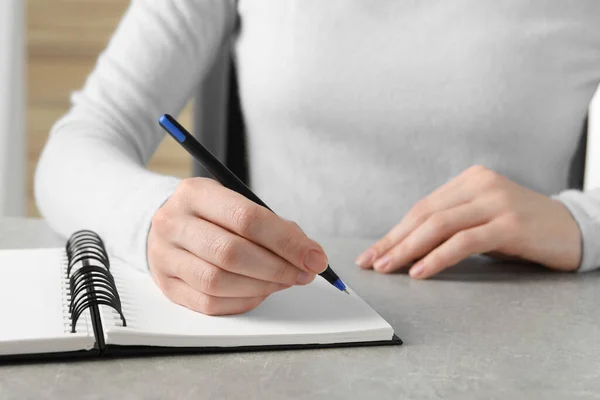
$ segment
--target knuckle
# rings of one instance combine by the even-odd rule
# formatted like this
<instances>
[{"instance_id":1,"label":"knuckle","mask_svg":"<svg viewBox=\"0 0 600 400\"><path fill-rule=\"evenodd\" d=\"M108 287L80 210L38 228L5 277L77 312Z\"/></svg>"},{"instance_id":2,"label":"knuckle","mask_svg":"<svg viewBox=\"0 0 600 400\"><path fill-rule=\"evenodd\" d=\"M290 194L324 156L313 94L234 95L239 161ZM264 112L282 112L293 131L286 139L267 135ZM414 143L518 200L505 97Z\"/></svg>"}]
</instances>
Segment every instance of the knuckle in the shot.
<instances>
[{"instance_id":1,"label":"knuckle","mask_svg":"<svg viewBox=\"0 0 600 400\"><path fill-rule=\"evenodd\" d=\"M205 268L202 273L201 280L202 284L202 288L205 293L212 295L217 295L222 286L223 278L223 272L218 268Z\"/></svg>"},{"instance_id":2,"label":"knuckle","mask_svg":"<svg viewBox=\"0 0 600 400\"><path fill-rule=\"evenodd\" d=\"M503 176L492 170L490 170L486 169L482 175L483 178L486 184L490 187L495 187L500 186L503 180Z\"/></svg>"},{"instance_id":3,"label":"knuckle","mask_svg":"<svg viewBox=\"0 0 600 400\"><path fill-rule=\"evenodd\" d=\"M194 190L198 183L198 180L195 178L189 178L187 179L183 179L179 184L177 187L176 191L181 194L183 195L187 195L189 193Z\"/></svg>"},{"instance_id":4,"label":"knuckle","mask_svg":"<svg viewBox=\"0 0 600 400\"><path fill-rule=\"evenodd\" d=\"M470 174L475 175L484 174L488 172L489 170L488 168L480 164L475 164L468 168L466 172Z\"/></svg>"},{"instance_id":5,"label":"knuckle","mask_svg":"<svg viewBox=\"0 0 600 400\"><path fill-rule=\"evenodd\" d=\"M190 295L187 301L187 306L193 310L199 312L204 313L205 303L204 295L202 293L196 292L197 293L190 294Z\"/></svg>"},{"instance_id":6,"label":"knuckle","mask_svg":"<svg viewBox=\"0 0 600 400\"><path fill-rule=\"evenodd\" d=\"M431 216L428 221L431 228L434 232L441 232L446 231L449 227L450 224L448 218L442 214L438 213Z\"/></svg>"},{"instance_id":7,"label":"knuckle","mask_svg":"<svg viewBox=\"0 0 600 400\"><path fill-rule=\"evenodd\" d=\"M289 221L292 227L295 231L297 231L302 234L305 235L305 233L299 225L294 221Z\"/></svg>"},{"instance_id":8,"label":"knuckle","mask_svg":"<svg viewBox=\"0 0 600 400\"><path fill-rule=\"evenodd\" d=\"M198 312L205 314L207 313L207 304L209 301L209 297L203 293L194 291L189 293L186 300L187 306L191 309Z\"/></svg>"},{"instance_id":9,"label":"knuckle","mask_svg":"<svg viewBox=\"0 0 600 400\"><path fill-rule=\"evenodd\" d=\"M497 207L501 209L512 209L513 203L512 197L511 196L509 192L502 190L498 190L493 193L492 197L493 201L496 206Z\"/></svg>"},{"instance_id":10,"label":"knuckle","mask_svg":"<svg viewBox=\"0 0 600 400\"><path fill-rule=\"evenodd\" d=\"M197 229L193 219L189 218L180 219L177 224L174 224L172 232L170 232L170 236L175 242L179 243L194 242L198 241L201 237L201 233Z\"/></svg>"},{"instance_id":11,"label":"knuckle","mask_svg":"<svg viewBox=\"0 0 600 400\"><path fill-rule=\"evenodd\" d=\"M263 285L263 286L261 294L264 296L267 296L281 289L281 287L279 284L273 283L268 283L268 282Z\"/></svg>"},{"instance_id":12,"label":"knuckle","mask_svg":"<svg viewBox=\"0 0 600 400\"><path fill-rule=\"evenodd\" d=\"M293 273L292 269L285 263L283 262L277 264L273 269L271 277L271 281L280 283L289 284L295 284L299 274L301 273L298 269L297 273Z\"/></svg>"},{"instance_id":13,"label":"knuckle","mask_svg":"<svg viewBox=\"0 0 600 400\"><path fill-rule=\"evenodd\" d=\"M220 306L219 305L219 298L205 295L198 296L197 303L198 309L204 314L211 316L219 315Z\"/></svg>"},{"instance_id":14,"label":"knuckle","mask_svg":"<svg viewBox=\"0 0 600 400\"><path fill-rule=\"evenodd\" d=\"M278 246L282 254L286 256L290 256L299 253L298 249L299 245L295 235L290 234L286 234L281 236L279 240Z\"/></svg>"},{"instance_id":15,"label":"knuckle","mask_svg":"<svg viewBox=\"0 0 600 400\"><path fill-rule=\"evenodd\" d=\"M504 177L500 174L484 166L480 165L476 165L469 168L466 172L467 176L471 182L475 183L483 189L497 187L501 186L502 182L504 181Z\"/></svg>"},{"instance_id":16,"label":"knuckle","mask_svg":"<svg viewBox=\"0 0 600 400\"><path fill-rule=\"evenodd\" d=\"M189 198L190 194L193 190L194 185L191 179L183 179L179 184L176 189L174 194L171 198L170 201L175 203L175 207L179 207L183 204L186 203L188 198Z\"/></svg>"},{"instance_id":17,"label":"knuckle","mask_svg":"<svg viewBox=\"0 0 600 400\"><path fill-rule=\"evenodd\" d=\"M191 282L188 282L191 286L205 293L206 280L210 278L207 277L207 273L206 269L199 266L185 263L181 263L178 268L178 272L179 276L191 276ZM188 271L187 275L184 271L186 269L191 269L191 275Z\"/></svg>"},{"instance_id":18,"label":"knuckle","mask_svg":"<svg viewBox=\"0 0 600 400\"><path fill-rule=\"evenodd\" d=\"M181 184L182 185L181 190L184 199L188 199L192 192L198 197L202 197L207 195L207 191L211 191L213 184L213 180L209 178L198 177L194 177L183 180Z\"/></svg>"},{"instance_id":19,"label":"knuckle","mask_svg":"<svg viewBox=\"0 0 600 400\"><path fill-rule=\"evenodd\" d=\"M400 258L404 258L408 255L413 255L419 252L418 251L415 241L411 236L397 246L389 251L389 254L395 259Z\"/></svg>"},{"instance_id":20,"label":"knuckle","mask_svg":"<svg viewBox=\"0 0 600 400\"><path fill-rule=\"evenodd\" d=\"M216 237L211 243L211 250L214 256L214 258L220 265L225 266L233 265L237 262L238 258L237 244L235 242L224 237Z\"/></svg>"},{"instance_id":21,"label":"knuckle","mask_svg":"<svg viewBox=\"0 0 600 400\"><path fill-rule=\"evenodd\" d=\"M421 216L427 214L430 208L430 202L429 197L425 197L417 202L414 206L411 214L412 214L413 218L417 219Z\"/></svg>"},{"instance_id":22,"label":"knuckle","mask_svg":"<svg viewBox=\"0 0 600 400\"><path fill-rule=\"evenodd\" d=\"M378 241L371 246L371 248L375 252L375 256L376 258L382 255L390 249L394 244L394 242L390 235L387 235L383 237Z\"/></svg>"},{"instance_id":23,"label":"knuckle","mask_svg":"<svg viewBox=\"0 0 600 400\"><path fill-rule=\"evenodd\" d=\"M185 204L190 203L192 196L198 196L202 195L207 187L210 187L212 179L207 178L197 177L193 177L182 180L177 187L174 194L170 200L170 201L174 202L174 206L180 208Z\"/></svg>"},{"instance_id":24,"label":"knuckle","mask_svg":"<svg viewBox=\"0 0 600 400\"><path fill-rule=\"evenodd\" d=\"M188 277L190 276L189 272L190 268L192 272L192 277L195 277L196 272L196 267L193 265L189 263L184 261L179 260L177 261L171 261L174 262L173 273L176 277L181 279L184 277ZM192 283L194 282L189 282Z\"/></svg>"},{"instance_id":25,"label":"knuckle","mask_svg":"<svg viewBox=\"0 0 600 400\"><path fill-rule=\"evenodd\" d=\"M195 189L200 188L202 188L220 186L214 179L203 177L196 177L192 178L187 179L191 181L192 181Z\"/></svg>"},{"instance_id":26,"label":"knuckle","mask_svg":"<svg viewBox=\"0 0 600 400\"><path fill-rule=\"evenodd\" d=\"M370 247L377 253L377 255L381 254L383 250L388 248L390 244L390 240L386 235L379 240Z\"/></svg>"},{"instance_id":27,"label":"knuckle","mask_svg":"<svg viewBox=\"0 0 600 400\"><path fill-rule=\"evenodd\" d=\"M170 213L164 208L159 208L152 217L151 222L151 228L161 235L168 234L172 231L173 227L173 219Z\"/></svg>"},{"instance_id":28,"label":"knuckle","mask_svg":"<svg viewBox=\"0 0 600 400\"><path fill-rule=\"evenodd\" d=\"M236 205L231 209L230 213L233 223L237 230L240 234L245 235L251 233L259 218L259 214L258 207L251 206L243 204L244 205Z\"/></svg>"},{"instance_id":29,"label":"knuckle","mask_svg":"<svg viewBox=\"0 0 600 400\"><path fill-rule=\"evenodd\" d=\"M478 240L477 236L470 232L466 231L462 231L457 233L455 239L455 243L459 251L464 252L468 252L472 249L476 247Z\"/></svg>"}]
</instances>

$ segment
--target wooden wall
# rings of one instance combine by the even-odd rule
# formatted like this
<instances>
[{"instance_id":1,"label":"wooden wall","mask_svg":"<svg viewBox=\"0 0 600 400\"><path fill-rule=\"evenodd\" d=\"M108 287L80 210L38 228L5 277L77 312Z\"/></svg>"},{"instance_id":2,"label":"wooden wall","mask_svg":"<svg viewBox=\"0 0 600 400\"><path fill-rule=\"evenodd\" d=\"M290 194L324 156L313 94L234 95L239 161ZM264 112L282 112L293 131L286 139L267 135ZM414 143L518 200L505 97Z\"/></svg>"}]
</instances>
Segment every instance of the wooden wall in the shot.
<instances>
[{"instance_id":1,"label":"wooden wall","mask_svg":"<svg viewBox=\"0 0 600 400\"><path fill-rule=\"evenodd\" d=\"M56 120L68 110L70 92L81 87L94 65L98 54L102 51L125 10L130 2L125 0L27 0L27 50L28 54L27 109L28 153L28 212L30 216L40 216L33 199L32 180L34 169L51 127ZM191 165L189 160L172 140L164 140L149 165L150 170L182 177L189 176ZM185 125L191 127L191 108L188 104L180 118Z\"/></svg>"}]
</instances>

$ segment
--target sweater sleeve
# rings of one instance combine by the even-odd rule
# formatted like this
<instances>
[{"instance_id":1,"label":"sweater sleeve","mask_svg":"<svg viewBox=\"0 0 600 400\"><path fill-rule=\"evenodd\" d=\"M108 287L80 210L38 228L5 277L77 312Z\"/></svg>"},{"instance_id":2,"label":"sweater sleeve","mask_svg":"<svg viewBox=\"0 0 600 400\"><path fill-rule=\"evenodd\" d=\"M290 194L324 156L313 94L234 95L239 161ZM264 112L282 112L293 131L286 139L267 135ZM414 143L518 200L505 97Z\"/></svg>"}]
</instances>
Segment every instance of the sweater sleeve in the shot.
<instances>
[{"instance_id":1,"label":"sweater sleeve","mask_svg":"<svg viewBox=\"0 0 600 400\"><path fill-rule=\"evenodd\" d=\"M102 236L110 253L135 268L147 271L146 240L152 216L174 191L180 179L154 173L146 169L147 163L164 137L164 132L156 122L163 113L178 114L203 78L233 29L236 16L235 0L133 0L83 87L71 95L71 108L53 126L36 168L34 182L35 199L40 213L58 234L67 237L77 229L92 229Z\"/></svg>"},{"instance_id":2,"label":"sweater sleeve","mask_svg":"<svg viewBox=\"0 0 600 400\"><path fill-rule=\"evenodd\" d=\"M577 223L582 233L582 259L578 271L583 272L600 268L600 189L590 190L591 191L569 190L565 191L553 197L565 205Z\"/></svg>"},{"instance_id":3,"label":"sweater sleeve","mask_svg":"<svg viewBox=\"0 0 600 400\"><path fill-rule=\"evenodd\" d=\"M585 179L584 190L566 190L551 197L565 205L579 226L582 236L582 257L578 272L590 271L600 268L600 183L598 167L600 163L600 111L600 86L590 101L588 117L585 171Z\"/></svg>"}]
</instances>

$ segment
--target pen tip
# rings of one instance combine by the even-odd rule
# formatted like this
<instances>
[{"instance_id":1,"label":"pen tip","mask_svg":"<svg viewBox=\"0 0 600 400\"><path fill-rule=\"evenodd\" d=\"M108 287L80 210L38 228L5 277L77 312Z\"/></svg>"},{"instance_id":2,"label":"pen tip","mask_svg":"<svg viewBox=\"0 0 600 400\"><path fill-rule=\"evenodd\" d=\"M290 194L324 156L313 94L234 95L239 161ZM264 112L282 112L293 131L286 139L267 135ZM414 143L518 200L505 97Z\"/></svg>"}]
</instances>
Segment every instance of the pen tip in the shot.
<instances>
[{"instance_id":1,"label":"pen tip","mask_svg":"<svg viewBox=\"0 0 600 400\"><path fill-rule=\"evenodd\" d=\"M344 289L344 292L349 295L350 295L350 294L347 289Z\"/></svg>"}]
</instances>

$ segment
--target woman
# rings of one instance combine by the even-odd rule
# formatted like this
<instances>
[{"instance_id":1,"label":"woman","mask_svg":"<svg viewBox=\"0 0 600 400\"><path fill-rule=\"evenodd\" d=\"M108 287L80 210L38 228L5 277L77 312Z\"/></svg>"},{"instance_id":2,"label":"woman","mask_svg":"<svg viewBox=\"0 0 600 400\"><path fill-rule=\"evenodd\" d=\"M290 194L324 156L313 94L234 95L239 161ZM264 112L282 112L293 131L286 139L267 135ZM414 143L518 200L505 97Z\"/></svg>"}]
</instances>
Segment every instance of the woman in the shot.
<instances>
[{"instance_id":1,"label":"woman","mask_svg":"<svg viewBox=\"0 0 600 400\"><path fill-rule=\"evenodd\" d=\"M72 108L53 128L34 178L39 209L56 231L66 235L79 228L94 229L106 239L112 252L135 267L149 270L157 284L172 301L206 314L231 314L252 310L273 292L312 281L328 264L322 248L301 230L337 236L368 236L375 243L356 259L359 265L385 274L409 266L412 278L428 278L472 254L482 253L526 259L560 271L589 270L600 267L600 191L581 193L570 178L581 178L582 156L577 151L584 130L588 104L600 81L600 2L589 0L571 4L538 0L495 2L473 0L413 2L399 1L321 0L139 0L133 2L83 89L74 95ZM205 75L222 44L233 39L249 152L250 174L253 189L282 219L210 180L158 176L144 167L164 136L156 121L162 113L177 114Z\"/></svg>"}]
</instances>

